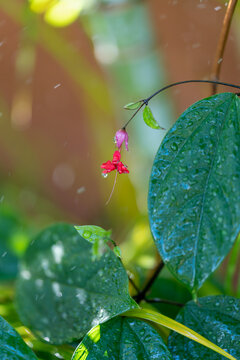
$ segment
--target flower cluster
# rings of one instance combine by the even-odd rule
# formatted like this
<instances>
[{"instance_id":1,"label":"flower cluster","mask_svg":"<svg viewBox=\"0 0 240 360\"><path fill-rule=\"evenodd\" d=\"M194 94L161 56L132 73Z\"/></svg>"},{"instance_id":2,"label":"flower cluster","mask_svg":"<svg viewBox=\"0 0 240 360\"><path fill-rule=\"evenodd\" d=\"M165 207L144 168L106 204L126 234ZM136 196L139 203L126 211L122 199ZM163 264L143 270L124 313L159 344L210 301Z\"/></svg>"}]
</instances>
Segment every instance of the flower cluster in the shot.
<instances>
[{"instance_id":1,"label":"flower cluster","mask_svg":"<svg viewBox=\"0 0 240 360\"><path fill-rule=\"evenodd\" d=\"M118 150L114 152L112 161L109 160L101 165L101 168L104 169L102 173L103 174L107 174L111 172L111 171L118 170L116 171L120 174L125 173L129 173L129 171L125 165L120 161L121 159L121 155L119 151Z\"/></svg>"},{"instance_id":2,"label":"flower cluster","mask_svg":"<svg viewBox=\"0 0 240 360\"><path fill-rule=\"evenodd\" d=\"M102 171L103 176L107 176L107 174L115 170L120 174L125 173L129 173L129 171L125 165L120 161L121 159L121 154L120 152L122 144L125 142L125 146L127 151L128 149L128 135L125 129L121 129L117 131L115 135L115 139L116 145L118 149L114 152L112 161L109 160L101 165L101 168L105 170Z\"/></svg>"}]
</instances>

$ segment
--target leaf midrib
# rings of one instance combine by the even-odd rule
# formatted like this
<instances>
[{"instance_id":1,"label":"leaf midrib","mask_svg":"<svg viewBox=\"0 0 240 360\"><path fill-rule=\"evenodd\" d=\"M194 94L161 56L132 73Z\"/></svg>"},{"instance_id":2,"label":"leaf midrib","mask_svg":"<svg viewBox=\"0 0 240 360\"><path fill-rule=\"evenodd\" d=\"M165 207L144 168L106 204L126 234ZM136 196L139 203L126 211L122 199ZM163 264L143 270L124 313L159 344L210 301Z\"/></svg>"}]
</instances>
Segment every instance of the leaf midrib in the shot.
<instances>
[{"instance_id":1,"label":"leaf midrib","mask_svg":"<svg viewBox=\"0 0 240 360\"><path fill-rule=\"evenodd\" d=\"M196 236L196 240L194 250L195 248L193 259L194 260L193 267L193 288L195 287L196 277L196 267L197 255L199 240L200 230L202 227L203 210L205 206L205 203L206 195L212 171L218 151L218 147L222 132L226 122L228 118L229 109L230 109L232 104L234 100L234 96L230 102L219 130L218 133L218 138L217 143L215 147L215 151L211 163L209 167L209 172L206 181L203 193L202 203L201 210L199 218L198 226Z\"/></svg>"}]
</instances>

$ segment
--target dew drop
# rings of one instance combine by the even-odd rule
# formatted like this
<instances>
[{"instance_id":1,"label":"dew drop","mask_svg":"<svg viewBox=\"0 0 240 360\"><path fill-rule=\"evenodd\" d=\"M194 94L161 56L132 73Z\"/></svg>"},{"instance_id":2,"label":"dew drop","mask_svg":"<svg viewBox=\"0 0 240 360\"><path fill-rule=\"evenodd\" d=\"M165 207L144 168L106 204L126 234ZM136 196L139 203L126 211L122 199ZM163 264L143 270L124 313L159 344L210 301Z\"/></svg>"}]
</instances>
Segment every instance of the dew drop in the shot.
<instances>
[{"instance_id":1,"label":"dew drop","mask_svg":"<svg viewBox=\"0 0 240 360\"><path fill-rule=\"evenodd\" d=\"M186 126L187 128L192 126L193 125L193 121L188 121L186 124Z\"/></svg>"},{"instance_id":2,"label":"dew drop","mask_svg":"<svg viewBox=\"0 0 240 360\"><path fill-rule=\"evenodd\" d=\"M175 142L173 143L172 143L170 147L173 151L177 151L178 150L178 146Z\"/></svg>"},{"instance_id":3,"label":"dew drop","mask_svg":"<svg viewBox=\"0 0 240 360\"><path fill-rule=\"evenodd\" d=\"M105 178L109 177L108 176L108 174L106 173L102 173L102 177Z\"/></svg>"},{"instance_id":4,"label":"dew drop","mask_svg":"<svg viewBox=\"0 0 240 360\"><path fill-rule=\"evenodd\" d=\"M84 231L83 233L83 237L86 238L90 238L92 234L92 232L88 231Z\"/></svg>"},{"instance_id":5,"label":"dew drop","mask_svg":"<svg viewBox=\"0 0 240 360\"><path fill-rule=\"evenodd\" d=\"M179 172L182 173L186 171L188 169L184 166L180 166L179 168Z\"/></svg>"},{"instance_id":6,"label":"dew drop","mask_svg":"<svg viewBox=\"0 0 240 360\"><path fill-rule=\"evenodd\" d=\"M216 131L215 128L211 128L210 133L210 135L213 135L211 136L215 135Z\"/></svg>"}]
</instances>

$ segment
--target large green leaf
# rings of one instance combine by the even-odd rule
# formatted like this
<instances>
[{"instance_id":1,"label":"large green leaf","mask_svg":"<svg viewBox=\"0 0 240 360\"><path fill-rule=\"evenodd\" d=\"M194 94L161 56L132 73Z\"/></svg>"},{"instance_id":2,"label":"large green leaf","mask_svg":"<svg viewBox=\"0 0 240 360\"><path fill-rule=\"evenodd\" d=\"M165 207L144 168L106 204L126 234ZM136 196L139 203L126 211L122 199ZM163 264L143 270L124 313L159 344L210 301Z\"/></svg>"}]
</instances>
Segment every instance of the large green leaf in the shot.
<instances>
[{"instance_id":1,"label":"large green leaf","mask_svg":"<svg viewBox=\"0 0 240 360\"><path fill-rule=\"evenodd\" d=\"M37 360L36 356L35 355L32 351L25 343L17 332L1 317L0 318L0 359L3 360Z\"/></svg>"},{"instance_id":2,"label":"large green leaf","mask_svg":"<svg viewBox=\"0 0 240 360\"><path fill-rule=\"evenodd\" d=\"M157 312L150 309L133 309L128 311L123 315L130 317L144 319L165 327L169 329L173 330L182 335L186 337L207 347L231 360L237 360L236 358L229 354L221 348L205 338L195 331L184 325L162 314Z\"/></svg>"},{"instance_id":3,"label":"large green leaf","mask_svg":"<svg viewBox=\"0 0 240 360\"><path fill-rule=\"evenodd\" d=\"M186 304L177 317L176 320L189 327L219 346L237 359L240 359L240 300L232 297L219 295L220 296L210 296L198 299L198 304L192 301ZM169 347L175 360L196 360L200 359L209 360L224 360L224 357L197 343L174 332L169 335Z\"/></svg>"},{"instance_id":4,"label":"large green leaf","mask_svg":"<svg viewBox=\"0 0 240 360\"><path fill-rule=\"evenodd\" d=\"M87 334L74 353L72 360L100 360L104 359L115 360L150 360L154 359L169 360L173 359L171 355L159 334L148 324L140 320L123 317L118 317L94 328Z\"/></svg>"},{"instance_id":5,"label":"large green leaf","mask_svg":"<svg viewBox=\"0 0 240 360\"><path fill-rule=\"evenodd\" d=\"M78 234L72 225L64 224L58 224L46 229L33 240L24 257L19 278L17 284L17 293L16 298L19 315L25 325L29 327L36 335L52 343L59 344L82 338L91 328L129 309L137 306L128 293L128 278L121 262L107 246L103 255L99 258L93 259L91 249L92 245Z\"/></svg>"},{"instance_id":6,"label":"large green leaf","mask_svg":"<svg viewBox=\"0 0 240 360\"><path fill-rule=\"evenodd\" d=\"M202 100L194 104L183 113L165 137L156 155L150 180L149 197L149 216L152 233L158 249L164 261L172 273L191 290L199 288L207 277L213 272L230 250L239 231L240 226L240 162L239 158L240 150L240 100L236 95L229 93L223 93Z\"/></svg>"}]
</instances>

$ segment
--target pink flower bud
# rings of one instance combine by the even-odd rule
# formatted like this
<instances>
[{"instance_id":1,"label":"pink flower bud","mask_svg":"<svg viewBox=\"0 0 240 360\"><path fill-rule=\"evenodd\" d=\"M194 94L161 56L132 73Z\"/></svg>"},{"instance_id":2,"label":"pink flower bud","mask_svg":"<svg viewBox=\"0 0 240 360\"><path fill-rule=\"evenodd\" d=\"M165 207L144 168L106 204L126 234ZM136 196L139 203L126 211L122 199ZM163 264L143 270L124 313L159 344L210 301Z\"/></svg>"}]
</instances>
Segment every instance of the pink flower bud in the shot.
<instances>
[{"instance_id":1,"label":"pink flower bud","mask_svg":"<svg viewBox=\"0 0 240 360\"><path fill-rule=\"evenodd\" d=\"M123 143L124 141L125 143L125 147L128 152L128 134L126 130L125 129L121 129L117 131L115 135L116 144L119 150L120 150Z\"/></svg>"}]
</instances>

